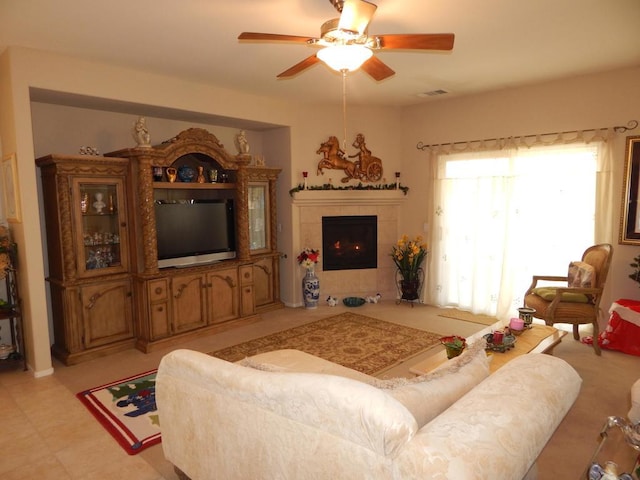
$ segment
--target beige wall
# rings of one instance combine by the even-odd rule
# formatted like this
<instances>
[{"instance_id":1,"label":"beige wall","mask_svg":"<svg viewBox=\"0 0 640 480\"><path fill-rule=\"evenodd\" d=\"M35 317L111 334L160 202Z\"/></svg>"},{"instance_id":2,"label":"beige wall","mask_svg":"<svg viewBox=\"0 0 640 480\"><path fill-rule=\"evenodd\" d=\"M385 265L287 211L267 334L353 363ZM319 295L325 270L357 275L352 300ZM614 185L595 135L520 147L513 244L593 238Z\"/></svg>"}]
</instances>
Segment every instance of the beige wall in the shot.
<instances>
[{"instance_id":1,"label":"beige wall","mask_svg":"<svg viewBox=\"0 0 640 480\"><path fill-rule=\"evenodd\" d=\"M30 88L77 94L99 99L153 106L156 111L171 111L170 118L176 119L176 112L192 112L263 123L278 127L266 132L252 131L250 138L263 152L269 165L284 168L279 183L279 202L278 214L282 229L279 246L287 256L282 262L282 299L289 304L300 304L299 273L295 258L301 247L297 229L293 228L291 201L287 191L301 180L301 171L315 172L319 156L315 153L320 143L330 135L342 136L342 105L302 105L243 94L199 83L75 59L22 48L10 48L1 55L2 112L0 130L3 151L16 150L18 158L22 199L38 199L37 176L34 159L44 153L76 153L78 148L86 145L98 147L102 152L131 145L129 130L133 116L59 107L55 108L41 104L31 105ZM51 370L44 276L43 226L38 202L30 200L27 205L22 223L13 225L14 236L22 248L20 254L27 334L27 354L30 367L39 375ZM366 135L369 148L383 160L386 171L396 171L401 163L398 133L400 116L398 110L349 107L347 127L350 139L360 132ZM148 119L155 141L176 134L184 124L160 118ZM233 152L228 140L231 132L221 124L210 127ZM310 183L323 183L324 179L312 177ZM341 80L336 76L336 90L340 88ZM74 128L64 129L66 121Z\"/></svg>"},{"instance_id":2,"label":"beige wall","mask_svg":"<svg viewBox=\"0 0 640 480\"><path fill-rule=\"evenodd\" d=\"M288 191L301 180L301 171L311 171L310 184L323 183L326 179L314 175L319 157L315 152L320 143L330 135L342 136L342 105L302 105L239 93L209 85L19 48L11 48L0 56L0 142L2 153L17 152L23 222L12 227L16 239L21 246L20 257L27 332L28 362L37 375L48 373L51 368L45 288L41 217L38 201L37 174L34 163L35 156L59 149L56 153L74 153L81 145L97 146L104 151L131 145L129 130L133 117L122 114L87 112L41 105L31 105L29 87L152 106L175 111L194 112L266 123L280 127L265 133L257 129L250 132L254 144L263 151L269 165L284 168L279 184L279 222L282 226L279 246L287 255L282 264L282 297L289 304L299 303L298 267L294 257L302 247ZM640 116L640 97L635 94L640 78L639 68L472 96L439 100L404 109L348 106L347 124L349 144L357 132L365 134L368 146L383 162L387 180L396 169L402 172L402 183L410 187L410 204L400 210L399 232L421 233L426 219L428 199L426 155L415 148L416 142L435 143L618 125ZM637 247L621 246L617 245L609 288L609 298L634 297L638 292L636 284L627 279L628 264L638 251ZM161 118L149 119L154 140L183 124ZM625 134L615 140L616 190L621 189ZM220 123L210 129L233 151L228 139L233 132ZM75 122L77 129L66 131L62 126ZM612 225L613 238L617 240L617 225ZM52 116L65 122L46 122ZM336 77L336 90L341 86ZM335 183L339 175L331 175Z\"/></svg>"},{"instance_id":3,"label":"beige wall","mask_svg":"<svg viewBox=\"0 0 640 480\"><path fill-rule=\"evenodd\" d=\"M418 141L428 144L460 141L624 125L631 120L640 120L640 96L637 91L640 80L640 67L601 74L574 78L449 100L442 99L425 105L408 108L403 111L403 126L401 136L403 148L403 177L410 178L413 186L427 182L428 165L427 154L415 148ZM620 207L626 136L640 135L640 128L617 135L612 145L615 162L614 181L614 221L610 227L614 250L614 257L607 286L607 294L602 303L606 311L614 299L623 298L640 299L638 285L626 277L631 271L629 264L640 251L638 246L618 245ZM414 209L406 209L400 223L410 232L421 231L427 216L426 206L429 192L422 191ZM538 272L542 274L562 274L562 272ZM535 191L531 194L545 194Z\"/></svg>"}]
</instances>

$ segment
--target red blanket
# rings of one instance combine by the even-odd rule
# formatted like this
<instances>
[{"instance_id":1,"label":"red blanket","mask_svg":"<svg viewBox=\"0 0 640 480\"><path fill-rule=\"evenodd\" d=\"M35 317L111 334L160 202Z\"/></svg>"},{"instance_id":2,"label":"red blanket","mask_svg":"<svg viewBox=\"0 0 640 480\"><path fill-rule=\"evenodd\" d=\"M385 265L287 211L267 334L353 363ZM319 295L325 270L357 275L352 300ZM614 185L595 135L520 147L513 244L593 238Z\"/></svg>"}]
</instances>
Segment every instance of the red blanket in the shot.
<instances>
[{"instance_id":1,"label":"red blanket","mask_svg":"<svg viewBox=\"0 0 640 480\"><path fill-rule=\"evenodd\" d=\"M620 351L629 354L640 356L640 301L625 299L620 299L613 303L609 311L610 317L605 331L601 332L598 337L598 343L601 348Z\"/></svg>"}]
</instances>

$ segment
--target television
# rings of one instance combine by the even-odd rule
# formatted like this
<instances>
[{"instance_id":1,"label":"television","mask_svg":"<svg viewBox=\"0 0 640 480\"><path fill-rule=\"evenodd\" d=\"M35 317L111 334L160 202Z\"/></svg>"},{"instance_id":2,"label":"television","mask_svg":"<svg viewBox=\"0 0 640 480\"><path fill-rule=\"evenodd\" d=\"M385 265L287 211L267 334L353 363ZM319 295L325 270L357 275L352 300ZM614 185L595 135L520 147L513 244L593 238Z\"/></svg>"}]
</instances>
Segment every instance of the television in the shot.
<instances>
[{"instance_id":1,"label":"television","mask_svg":"<svg viewBox=\"0 0 640 480\"><path fill-rule=\"evenodd\" d=\"M235 228L233 200L229 199L204 200L200 199L190 199L186 200L155 200L155 209L157 239L158 261L159 268L188 266L196 264L216 262L221 260L235 258Z\"/></svg>"}]
</instances>

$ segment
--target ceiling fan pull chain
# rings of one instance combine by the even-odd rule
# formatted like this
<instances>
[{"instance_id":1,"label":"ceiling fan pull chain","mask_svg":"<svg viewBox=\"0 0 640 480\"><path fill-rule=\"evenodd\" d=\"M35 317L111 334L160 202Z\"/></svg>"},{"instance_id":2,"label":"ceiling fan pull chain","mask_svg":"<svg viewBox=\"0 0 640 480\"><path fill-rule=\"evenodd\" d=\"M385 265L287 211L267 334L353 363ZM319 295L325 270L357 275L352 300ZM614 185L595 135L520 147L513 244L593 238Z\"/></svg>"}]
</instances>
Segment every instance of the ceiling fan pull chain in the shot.
<instances>
[{"instance_id":1,"label":"ceiling fan pull chain","mask_svg":"<svg viewBox=\"0 0 640 480\"><path fill-rule=\"evenodd\" d=\"M343 117L343 151L346 152L347 132L347 126L346 103L346 86L347 70L342 70L342 89Z\"/></svg>"}]
</instances>

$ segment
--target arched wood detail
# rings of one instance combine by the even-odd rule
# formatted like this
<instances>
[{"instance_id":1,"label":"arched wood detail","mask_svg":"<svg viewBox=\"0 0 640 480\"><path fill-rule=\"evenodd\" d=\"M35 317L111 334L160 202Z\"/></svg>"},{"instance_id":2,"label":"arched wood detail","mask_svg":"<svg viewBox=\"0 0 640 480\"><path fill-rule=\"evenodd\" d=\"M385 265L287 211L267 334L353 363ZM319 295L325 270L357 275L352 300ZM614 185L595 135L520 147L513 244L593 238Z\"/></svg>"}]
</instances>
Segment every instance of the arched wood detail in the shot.
<instances>
[{"instance_id":1,"label":"arched wood detail","mask_svg":"<svg viewBox=\"0 0 640 480\"><path fill-rule=\"evenodd\" d=\"M191 128L184 131L172 138L153 148L158 157L163 159L162 163L154 163L159 166L169 166L179 158L185 155L197 153L206 155L212 158L219 163L222 168L228 170L236 170L238 165L234 156L230 155L216 136L204 129L198 128Z\"/></svg>"}]
</instances>

